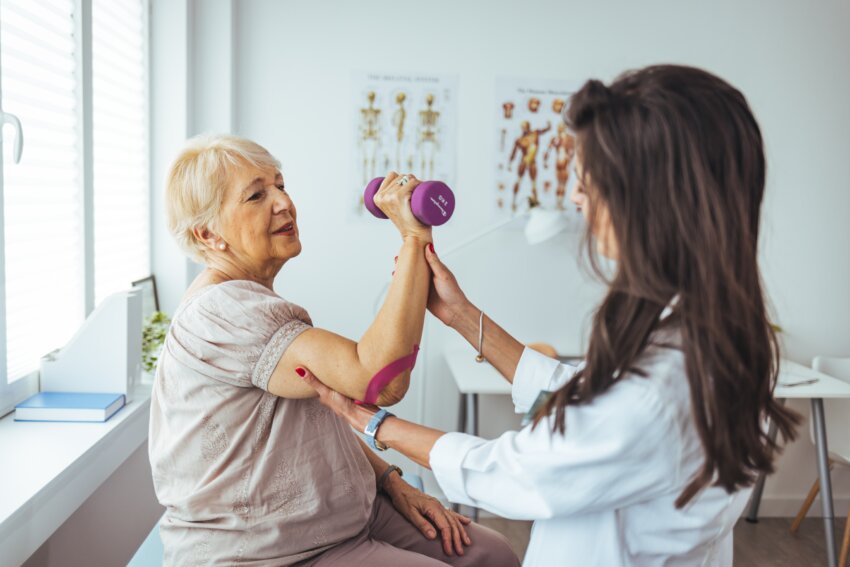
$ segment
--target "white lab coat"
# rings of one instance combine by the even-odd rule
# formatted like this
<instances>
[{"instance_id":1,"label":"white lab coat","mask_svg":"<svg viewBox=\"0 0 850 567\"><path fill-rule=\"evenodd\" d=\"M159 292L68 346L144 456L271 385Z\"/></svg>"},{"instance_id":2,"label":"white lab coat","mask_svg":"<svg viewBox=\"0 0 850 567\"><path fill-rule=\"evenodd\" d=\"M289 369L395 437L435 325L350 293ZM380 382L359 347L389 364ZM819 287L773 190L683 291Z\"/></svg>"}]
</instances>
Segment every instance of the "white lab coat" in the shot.
<instances>
[{"instance_id":1,"label":"white lab coat","mask_svg":"<svg viewBox=\"0 0 850 567\"><path fill-rule=\"evenodd\" d=\"M460 433L449 433L439 438L429 457L438 483L450 501L478 507L507 518L535 521L523 566L556 566L607 567L630 566L732 566L732 530L749 497L750 488L730 495L715 485L704 489L682 509L676 509L674 502L703 463L704 455L693 419L682 350L656 344L679 341L677 335L657 333L636 366L646 371L647 377L626 373L617 384L588 404L566 408L566 435L551 433L551 421L506 433L492 441ZM542 390L554 391L572 377L576 369L526 348L514 376L512 395L518 412L526 412Z\"/></svg>"}]
</instances>

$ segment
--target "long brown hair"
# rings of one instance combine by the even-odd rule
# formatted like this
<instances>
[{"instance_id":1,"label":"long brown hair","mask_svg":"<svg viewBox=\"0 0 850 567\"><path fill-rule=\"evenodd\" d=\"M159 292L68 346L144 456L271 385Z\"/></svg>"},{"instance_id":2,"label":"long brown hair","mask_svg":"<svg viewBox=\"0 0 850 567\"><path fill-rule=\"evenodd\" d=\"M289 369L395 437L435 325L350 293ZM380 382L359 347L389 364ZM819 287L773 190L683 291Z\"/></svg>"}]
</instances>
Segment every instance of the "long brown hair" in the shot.
<instances>
[{"instance_id":1,"label":"long brown hair","mask_svg":"<svg viewBox=\"0 0 850 567\"><path fill-rule=\"evenodd\" d=\"M765 417L774 421L785 440L793 439L800 416L779 404L772 396L778 370L778 343L768 318L757 261L760 208L765 186L765 161L761 131L743 95L720 78L699 69L664 64L623 74L608 87L596 80L588 81L572 98L563 118L577 135L590 216L585 240L594 271L609 283L609 291L594 316L586 362L575 378L554 394L536 416L535 425L554 411L553 429L564 434L566 406L586 404L624 378L646 375L637 365L664 308L676 297L674 314L662 323L676 326L681 336L694 420L705 454L705 463L677 499L676 507L682 507L711 482L731 491L751 484L760 472L771 473L778 444L767 437L762 424ZM605 276L596 255L592 236L601 203L608 212L619 255L613 275Z\"/></svg>"}]
</instances>

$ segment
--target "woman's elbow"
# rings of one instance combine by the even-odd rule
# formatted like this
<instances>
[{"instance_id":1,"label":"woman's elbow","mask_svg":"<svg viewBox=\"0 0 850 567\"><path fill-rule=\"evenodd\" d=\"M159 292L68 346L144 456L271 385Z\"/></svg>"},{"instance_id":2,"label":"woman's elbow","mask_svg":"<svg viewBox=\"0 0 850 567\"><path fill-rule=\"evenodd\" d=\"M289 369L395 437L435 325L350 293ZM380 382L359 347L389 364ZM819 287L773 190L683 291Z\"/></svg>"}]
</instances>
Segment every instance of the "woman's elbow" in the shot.
<instances>
[{"instance_id":1,"label":"woman's elbow","mask_svg":"<svg viewBox=\"0 0 850 567\"><path fill-rule=\"evenodd\" d=\"M382 406L390 406L399 403L405 396L409 388L411 371L407 370L398 376L387 385L378 395L377 405Z\"/></svg>"}]
</instances>

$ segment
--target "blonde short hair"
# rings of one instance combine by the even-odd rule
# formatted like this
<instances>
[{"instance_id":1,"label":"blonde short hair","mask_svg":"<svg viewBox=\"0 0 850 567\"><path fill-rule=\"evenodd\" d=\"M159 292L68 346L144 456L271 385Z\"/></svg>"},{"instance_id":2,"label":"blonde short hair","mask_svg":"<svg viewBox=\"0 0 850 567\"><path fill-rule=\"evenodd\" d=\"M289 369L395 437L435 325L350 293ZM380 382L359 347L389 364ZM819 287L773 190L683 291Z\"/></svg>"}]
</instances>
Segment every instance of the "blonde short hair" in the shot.
<instances>
[{"instance_id":1,"label":"blonde short hair","mask_svg":"<svg viewBox=\"0 0 850 567\"><path fill-rule=\"evenodd\" d=\"M194 233L195 227L204 227L217 231L217 225L225 193L235 171L249 165L262 168L280 168L280 163L265 148L254 142L237 136L204 134L191 138L173 163L168 173L165 198L168 228L181 248L196 261L205 262L208 249L203 242L197 239Z\"/></svg>"}]
</instances>

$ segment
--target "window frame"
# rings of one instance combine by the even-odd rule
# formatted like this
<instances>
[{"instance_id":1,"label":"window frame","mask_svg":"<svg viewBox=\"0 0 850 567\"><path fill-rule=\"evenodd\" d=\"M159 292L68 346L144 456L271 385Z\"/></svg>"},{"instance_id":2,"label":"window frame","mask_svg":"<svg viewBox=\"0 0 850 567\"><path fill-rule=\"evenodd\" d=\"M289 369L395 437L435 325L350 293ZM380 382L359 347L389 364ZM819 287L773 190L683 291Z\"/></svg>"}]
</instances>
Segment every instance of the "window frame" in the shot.
<instances>
[{"instance_id":1,"label":"window frame","mask_svg":"<svg viewBox=\"0 0 850 567\"><path fill-rule=\"evenodd\" d=\"M78 142L81 148L80 177L82 184L83 236L84 319L92 312L95 306L94 210L93 147L92 0L75 0L73 14L75 34L75 76L77 81L79 130ZM5 200L3 151L4 139L2 128L2 80L0 80L0 418L12 411L15 405L39 391L39 368L10 384L7 371L6 273L5 254ZM147 145L149 156L148 169L149 171L152 141L150 89L150 0L139 0L142 4L142 32L144 44L144 83L147 118ZM149 218L149 243L153 240L153 219ZM26 130L26 124L22 124L22 130Z\"/></svg>"}]
</instances>

